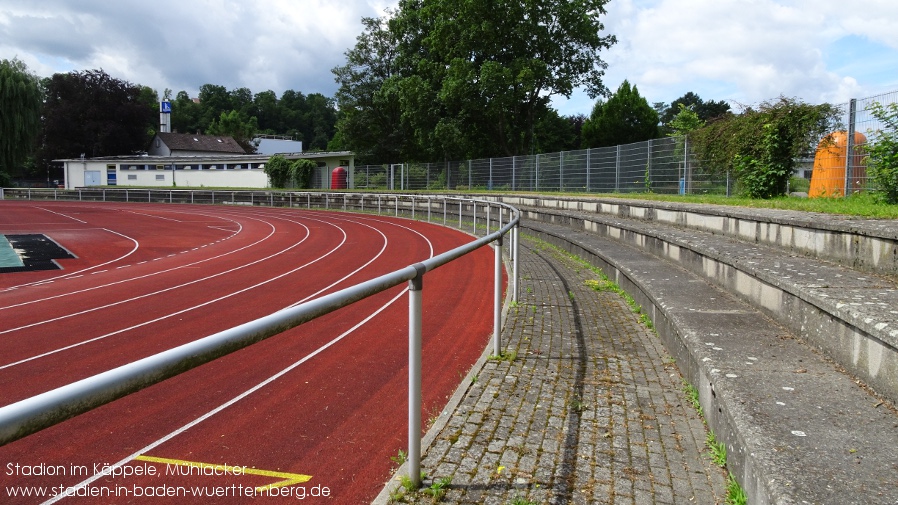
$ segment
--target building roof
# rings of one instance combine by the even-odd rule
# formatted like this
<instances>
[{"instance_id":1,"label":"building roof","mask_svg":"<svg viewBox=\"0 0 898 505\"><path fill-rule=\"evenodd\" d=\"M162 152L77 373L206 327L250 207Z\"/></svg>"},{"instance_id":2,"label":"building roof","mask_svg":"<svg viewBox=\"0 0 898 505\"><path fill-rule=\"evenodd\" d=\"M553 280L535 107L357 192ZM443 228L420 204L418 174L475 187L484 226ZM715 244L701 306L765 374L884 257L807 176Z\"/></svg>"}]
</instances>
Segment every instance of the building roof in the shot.
<instances>
[{"instance_id":1,"label":"building roof","mask_svg":"<svg viewBox=\"0 0 898 505\"><path fill-rule=\"evenodd\" d=\"M230 136L219 136L179 133L161 132L156 135L163 142L172 150L185 151L203 151L213 153L228 153L245 154L245 150Z\"/></svg>"},{"instance_id":2,"label":"building roof","mask_svg":"<svg viewBox=\"0 0 898 505\"><path fill-rule=\"evenodd\" d=\"M272 155L256 154L237 155L229 153L215 154L210 153L202 155L177 155L171 156L133 155L106 156L90 158L73 158L53 159L54 162L100 161L126 163L151 163L162 162L168 164L182 162L188 163L221 161L229 163L233 161L260 162L267 162ZM353 159L354 155L353 151L314 151L316 152L286 153L280 155L290 160L300 159L345 158Z\"/></svg>"}]
</instances>

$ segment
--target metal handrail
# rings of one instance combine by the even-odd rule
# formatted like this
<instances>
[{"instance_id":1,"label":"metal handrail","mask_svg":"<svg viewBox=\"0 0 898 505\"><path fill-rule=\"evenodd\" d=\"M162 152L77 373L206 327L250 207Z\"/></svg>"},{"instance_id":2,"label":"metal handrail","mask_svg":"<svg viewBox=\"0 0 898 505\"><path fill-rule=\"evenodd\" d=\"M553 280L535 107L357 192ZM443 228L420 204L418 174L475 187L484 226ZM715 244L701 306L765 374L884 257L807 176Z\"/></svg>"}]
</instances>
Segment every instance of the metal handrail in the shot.
<instances>
[{"instance_id":1,"label":"metal handrail","mask_svg":"<svg viewBox=\"0 0 898 505\"><path fill-rule=\"evenodd\" d=\"M507 204L482 200L440 196L387 194L377 195L396 200L397 215L400 196L422 199L437 198L459 200L460 212L462 203L472 202L476 229L476 204L480 203L488 211L492 206L509 210L510 221L501 227L501 212L498 219L499 229L464 245L398 270L301 304L237 326L0 408L0 446L24 437L199 366L405 282L409 282L409 449L407 457L409 464L409 477L415 484L420 484L421 402L421 295L424 274L495 241L494 293L494 354L501 352L501 261L503 237L511 231L511 256L517 276L517 232L520 214L517 209ZM515 277L513 287L513 298L517 299L517 281ZM321 193L329 197L342 194ZM371 194L347 193L355 196ZM0 189L0 198L7 196Z\"/></svg>"}]
</instances>

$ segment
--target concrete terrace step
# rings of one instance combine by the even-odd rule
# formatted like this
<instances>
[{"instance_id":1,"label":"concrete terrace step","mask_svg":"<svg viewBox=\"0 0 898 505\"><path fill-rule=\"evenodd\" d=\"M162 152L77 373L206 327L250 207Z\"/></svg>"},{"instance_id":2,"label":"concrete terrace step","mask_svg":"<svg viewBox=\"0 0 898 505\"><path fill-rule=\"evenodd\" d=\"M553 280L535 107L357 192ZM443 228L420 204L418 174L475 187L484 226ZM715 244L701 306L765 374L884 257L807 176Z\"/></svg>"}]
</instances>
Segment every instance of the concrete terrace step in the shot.
<instances>
[{"instance_id":1,"label":"concrete terrace step","mask_svg":"<svg viewBox=\"0 0 898 505\"><path fill-rule=\"evenodd\" d=\"M802 338L830 356L855 375L894 403L898 403L898 281L891 275L860 270L819 258L800 254L794 249L743 240L723 230L718 233L668 224L655 220L636 219L581 211L561 211L538 208L523 208L528 219L561 224L632 245L694 272L749 301ZM869 226L863 234L856 234L853 242L862 242L857 236L872 237ZM888 222L879 224L879 231L898 227ZM698 215L700 208L696 205L691 214ZM694 217L693 222L707 222ZM754 220L764 219L759 213ZM812 225L805 219L803 226Z\"/></svg>"},{"instance_id":2,"label":"concrete terrace step","mask_svg":"<svg viewBox=\"0 0 898 505\"><path fill-rule=\"evenodd\" d=\"M602 269L644 307L686 379L697 388L707 424L728 448L728 468L746 490L751 503L898 504L898 416L890 404L872 395L838 365L810 347L752 305L719 286L709 283L705 273L690 272L671 259L662 260L644 249L564 225L527 220L524 230L591 262ZM732 249L718 251L720 256L739 252L736 244Z\"/></svg>"}]
</instances>

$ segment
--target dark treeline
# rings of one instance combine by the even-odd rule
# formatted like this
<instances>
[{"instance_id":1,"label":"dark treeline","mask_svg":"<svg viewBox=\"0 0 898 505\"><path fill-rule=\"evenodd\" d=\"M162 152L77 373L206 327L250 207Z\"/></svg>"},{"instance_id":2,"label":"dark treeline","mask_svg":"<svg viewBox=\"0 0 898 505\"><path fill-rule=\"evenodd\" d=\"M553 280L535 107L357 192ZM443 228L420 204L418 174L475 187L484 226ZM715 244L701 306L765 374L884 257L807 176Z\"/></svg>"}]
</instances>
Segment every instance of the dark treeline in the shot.
<instances>
[{"instance_id":1,"label":"dark treeline","mask_svg":"<svg viewBox=\"0 0 898 505\"><path fill-rule=\"evenodd\" d=\"M256 93L245 87L228 90L222 85L205 84L200 87L199 96L195 99L182 90L172 100L172 130L184 133L190 132L215 133L234 135L234 131L221 131L221 125L225 122L222 115L228 116L235 112L236 119L254 133L289 136L296 140L302 141L304 150L326 150L334 135L337 116L334 100L319 93L305 94L295 90L285 90L279 98L272 89Z\"/></svg>"},{"instance_id":2,"label":"dark treeline","mask_svg":"<svg viewBox=\"0 0 898 505\"><path fill-rule=\"evenodd\" d=\"M0 107L3 113L0 137L10 140L0 146L3 156L0 160L0 183L9 184L12 179L60 179L62 175L51 160L70 158L127 155L146 151L159 126L159 94L151 88L112 77L102 70L72 71L41 79L32 74L22 62L3 60L0 65ZM220 85L203 84L196 99L181 91L171 100L171 90L165 90L163 97L172 101L172 131L232 136L250 153L256 148L250 140L258 134L287 136L303 142L303 150L327 150L334 135L337 116L334 100L318 93L307 94L294 90L287 90L279 97L271 90L254 93L248 88L227 89Z\"/></svg>"}]
</instances>

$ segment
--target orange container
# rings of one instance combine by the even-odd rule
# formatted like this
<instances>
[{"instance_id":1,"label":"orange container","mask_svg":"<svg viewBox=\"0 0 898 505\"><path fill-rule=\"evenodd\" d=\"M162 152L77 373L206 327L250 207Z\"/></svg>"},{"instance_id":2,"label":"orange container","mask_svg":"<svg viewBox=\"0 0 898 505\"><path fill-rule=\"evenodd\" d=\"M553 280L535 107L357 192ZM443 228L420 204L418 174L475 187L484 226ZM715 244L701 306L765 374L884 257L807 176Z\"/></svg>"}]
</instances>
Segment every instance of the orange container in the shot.
<instances>
[{"instance_id":1,"label":"orange container","mask_svg":"<svg viewBox=\"0 0 898 505\"><path fill-rule=\"evenodd\" d=\"M845 191L847 132L839 131L826 136L818 145L816 152L809 192L809 197L844 197ZM855 149L851 161L851 180L852 192L862 190L866 172L864 157L860 150ZM854 132L854 146L858 146L866 143L866 138L862 133Z\"/></svg>"}]
</instances>

